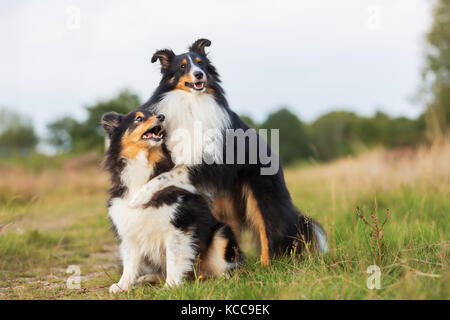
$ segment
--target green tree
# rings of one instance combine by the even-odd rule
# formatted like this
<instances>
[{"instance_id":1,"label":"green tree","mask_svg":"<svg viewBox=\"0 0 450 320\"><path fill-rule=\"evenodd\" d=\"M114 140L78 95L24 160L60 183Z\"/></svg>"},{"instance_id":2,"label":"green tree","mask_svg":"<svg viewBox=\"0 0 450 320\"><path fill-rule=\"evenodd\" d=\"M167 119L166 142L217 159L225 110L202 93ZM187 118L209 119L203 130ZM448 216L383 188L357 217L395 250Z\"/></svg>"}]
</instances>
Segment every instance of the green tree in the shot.
<instances>
[{"instance_id":1,"label":"green tree","mask_svg":"<svg viewBox=\"0 0 450 320\"><path fill-rule=\"evenodd\" d=\"M433 23L431 29L428 33L426 38L428 43L427 49L426 64L423 75L425 81L431 98L428 103L426 116L429 124L433 130L434 136L439 135L449 127L450 123L450 0L438 0L434 9L433 16Z\"/></svg>"},{"instance_id":2,"label":"green tree","mask_svg":"<svg viewBox=\"0 0 450 320\"><path fill-rule=\"evenodd\" d=\"M39 140L35 132L31 119L9 109L0 109L0 154L11 154L15 153L24 154L28 153L35 148Z\"/></svg>"},{"instance_id":3,"label":"green tree","mask_svg":"<svg viewBox=\"0 0 450 320\"><path fill-rule=\"evenodd\" d=\"M261 126L261 128L268 129L268 140L270 143L270 129L279 129L279 154L281 161L285 164L290 164L301 159L309 158L312 154L310 146L310 140L303 124L298 117L286 108L283 108L269 115L265 122Z\"/></svg>"},{"instance_id":4,"label":"green tree","mask_svg":"<svg viewBox=\"0 0 450 320\"><path fill-rule=\"evenodd\" d=\"M360 140L357 133L358 120L359 120L357 115L351 112L341 111L334 111L321 116L310 126L310 133L315 154L318 159L325 160L329 160L341 156L353 153L355 148L355 143Z\"/></svg>"},{"instance_id":5,"label":"green tree","mask_svg":"<svg viewBox=\"0 0 450 320\"><path fill-rule=\"evenodd\" d=\"M320 117L310 125L309 130L313 145L316 157L321 160L329 160L338 157L356 153L360 150L369 148L379 144L389 148L403 146L416 146L422 139L425 127L423 115L416 120L403 117L393 118L382 112L377 112L373 117L361 117L351 112L341 111L335 111L326 114Z\"/></svg>"},{"instance_id":6,"label":"green tree","mask_svg":"<svg viewBox=\"0 0 450 320\"><path fill-rule=\"evenodd\" d=\"M67 152L71 150L72 146L72 136L75 136L76 127L77 129L81 126L79 122L69 116L65 116L47 125L47 127L50 133L48 140L48 142L61 152Z\"/></svg>"},{"instance_id":7,"label":"green tree","mask_svg":"<svg viewBox=\"0 0 450 320\"><path fill-rule=\"evenodd\" d=\"M414 120L403 117L389 119L382 127L385 129L380 130L380 138L379 140L385 147L415 146L422 140L423 130L420 125L419 120Z\"/></svg>"},{"instance_id":8,"label":"green tree","mask_svg":"<svg viewBox=\"0 0 450 320\"><path fill-rule=\"evenodd\" d=\"M87 119L81 122L67 116L56 120L48 125L48 129L50 133L48 141L60 151L84 152L90 150L96 149L98 150L102 149L104 142L104 133L101 127L100 120L102 115L107 112L113 111L125 114L141 105L139 98L137 95L127 90L123 90L114 98L104 101L100 101L93 105L84 107L87 113Z\"/></svg>"},{"instance_id":9,"label":"green tree","mask_svg":"<svg viewBox=\"0 0 450 320\"><path fill-rule=\"evenodd\" d=\"M422 117L416 120L403 117L391 118L386 113L378 112L372 117L359 117L357 124L357 135L363 144L367 147L371 147L377 144L381 144L387 147L410 146L417 145L422 139L424 128L422 121Z\"/></svg>"}]
</instances>

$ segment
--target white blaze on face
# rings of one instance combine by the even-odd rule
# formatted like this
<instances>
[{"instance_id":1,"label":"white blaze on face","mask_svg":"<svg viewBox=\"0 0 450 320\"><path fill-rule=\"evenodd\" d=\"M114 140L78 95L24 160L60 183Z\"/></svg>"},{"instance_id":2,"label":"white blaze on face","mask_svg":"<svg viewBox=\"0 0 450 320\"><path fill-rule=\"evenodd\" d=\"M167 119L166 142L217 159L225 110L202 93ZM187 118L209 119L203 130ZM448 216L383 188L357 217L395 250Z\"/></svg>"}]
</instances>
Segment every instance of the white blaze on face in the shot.
<instances>
[{"instance_id":1,"label":"white blaze on face","mask_svg":"<svg viewBox=\"0 0 450 320\"><path fill-rule=\"evenodd\" d=\"M199 90L203 91L205 88L204 83L206 79L206 75L204 71L196 64L193 61L189 55L188 58L191 64L190 73L191 80L192 78L194 82L193 84L195 90L199 91ZM195 76L195 74L200 72L203 76L199 81Z\"/></svg>"}]
</instances>

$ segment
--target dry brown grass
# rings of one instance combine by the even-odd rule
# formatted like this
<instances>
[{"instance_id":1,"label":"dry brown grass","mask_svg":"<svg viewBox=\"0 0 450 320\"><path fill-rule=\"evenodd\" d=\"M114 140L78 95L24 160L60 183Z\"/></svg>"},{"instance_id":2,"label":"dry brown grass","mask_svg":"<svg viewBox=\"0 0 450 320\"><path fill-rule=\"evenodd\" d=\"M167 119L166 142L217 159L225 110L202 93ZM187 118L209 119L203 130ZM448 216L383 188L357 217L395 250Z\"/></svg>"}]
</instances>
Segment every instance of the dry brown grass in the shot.
<instances>
[{"instance_id":1,"label":"dry brown grass","mask_svg":"<svg viewBox=\"0 0 450 320\"><path fill-rule=\"evenodd\" d=\"M35 196L41 196L48 192L63 191L74 191L82 193L103 190L108 186L108 177L106 173L101 171L99 164L95 165L90 164L87 166L78 166L73 164L76 159L71 159L68 163L62 170L58 169L53 169L45 170L36 173L20 167L16 167L0 168L0 190L6 190L10 193L20 197L21 196L31 198Z\"/></svg>"},{"instance_id":2,"label":"dry brown grass","mask_svg":"<svg viewBox=\"0 0 450 320\"><path fill-rule=\"evenodd\" d=\"M450 137L441 143L430 147L422 147L417 150L406 148L401 148L391 151L380 148L375 149L359 156L350 156L336 160L327 164L319 164L300 169L294 168L286 171L286 183L294 185L300 181L307 186L307 192L317 193L319 189L330 194L331 200L334 206L343 200L355 200L363 195L376 195L381 192L393 190L407 186L417 188L423 191L436 191L450 195Z\"/></svg>"},{"instance_id":3,"label":"dry brown grass","mask_svg":"<svg viewBox=\"0 0 450 320\"><path fill-rule=\"evenodd\" d=\"M104 206L104 199L106 199L108 186L108 175L100 169L101 156L83 155L78 157L74 157L65 163L62 168L49 168L37 172L21 167L0 167L0 218L0 233L15 231L25 232L25 230L55 228L66 226L83 217L92 215L94 210L98 210L99 206ZM91 204L94 200L99 203L94 206L92 211L85 208L83 204ZM86 158L91 159L86 162Z\"/></svg>"}]
</instances>

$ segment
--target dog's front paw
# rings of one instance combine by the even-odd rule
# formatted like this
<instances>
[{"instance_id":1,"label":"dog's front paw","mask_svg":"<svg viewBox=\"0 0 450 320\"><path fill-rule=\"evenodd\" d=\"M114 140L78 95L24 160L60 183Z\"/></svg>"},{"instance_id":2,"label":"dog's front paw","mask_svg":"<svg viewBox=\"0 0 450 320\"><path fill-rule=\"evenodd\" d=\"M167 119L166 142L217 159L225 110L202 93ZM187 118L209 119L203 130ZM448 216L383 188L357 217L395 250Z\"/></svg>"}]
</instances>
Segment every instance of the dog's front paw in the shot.
<instances>
[{"instance_id":1,"label":"dog's front paw","mask_svg":"<svg viewBox=\"0 0 450 320\"><path fill-rule=\"evenodd\" d=\"M129 203L129 206L133 208L137 208L144 205L145 204L150 201L152 194L153 194L151 186L144 185L139 191L137 191L132 197Z\"/></svg>"},{"instance_id":2,"label":"dog's front paw","mask_svg":"<svg viewBox=\"0 0 450 320\"><path fill-rule=\"evenodd\" d=\"M109 289L109 292L112 294L117 294L125 291L127 290L125 290L118 285L118 283L114 283L116 284L111 285Z\"/></svg>"}]
</instances>

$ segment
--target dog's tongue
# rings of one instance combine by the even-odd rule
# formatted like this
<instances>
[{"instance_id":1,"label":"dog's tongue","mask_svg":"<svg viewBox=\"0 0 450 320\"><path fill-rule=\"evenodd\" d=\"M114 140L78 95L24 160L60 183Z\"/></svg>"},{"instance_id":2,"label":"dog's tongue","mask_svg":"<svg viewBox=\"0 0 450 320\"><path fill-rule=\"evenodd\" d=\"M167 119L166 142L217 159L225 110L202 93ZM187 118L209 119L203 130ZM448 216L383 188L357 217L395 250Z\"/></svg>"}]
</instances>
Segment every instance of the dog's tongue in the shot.
<instances>
[{"instance_id":1,"label":"dog's tongue","mask_svg":"<svg viewBox=\"0 0 450 320\"><path fill-rule=\"evenodd\" d=\"M149 132L145 134L144 135L145 138L149 138L152 137L153 134Z\"/></svg>"},{"instance_id":2,"label":"dog's tongue","mask_svg":"<svg viewBox=\"0 0 450 320\"><path fill-rule=\"evenodd\" d=\"M194 86L197 88L202 88L203 87L203 83L201 82L197 82L199 83L195 83Z\"/></svg>"}]
</instances>

